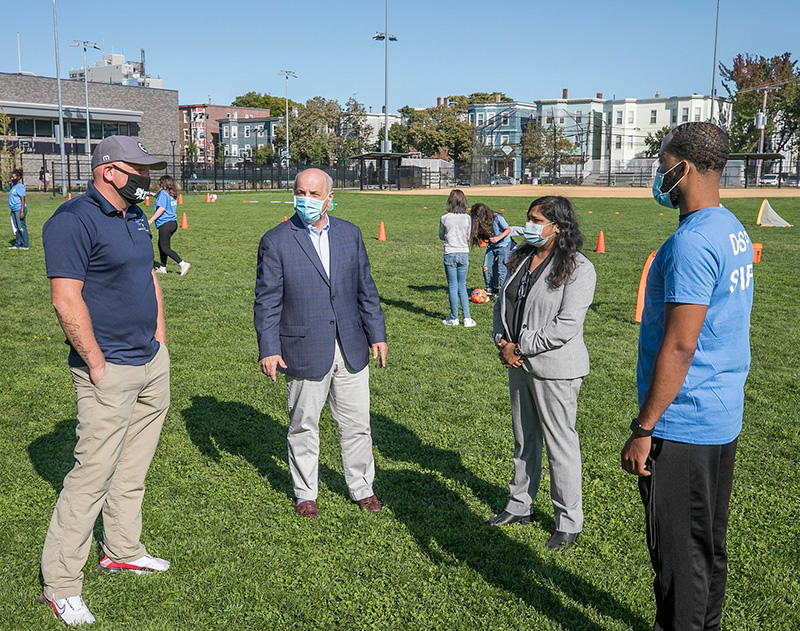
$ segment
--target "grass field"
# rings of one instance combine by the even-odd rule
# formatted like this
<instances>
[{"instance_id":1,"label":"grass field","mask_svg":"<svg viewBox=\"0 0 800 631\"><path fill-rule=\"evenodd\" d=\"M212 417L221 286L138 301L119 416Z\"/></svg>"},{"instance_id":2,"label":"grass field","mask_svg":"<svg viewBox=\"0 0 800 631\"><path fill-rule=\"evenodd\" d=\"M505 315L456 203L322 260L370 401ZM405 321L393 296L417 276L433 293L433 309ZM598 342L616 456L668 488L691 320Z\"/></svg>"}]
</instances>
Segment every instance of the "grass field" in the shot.
<instances>
[{"instance_id":1,"label":"grass field","mask_svg":"<svg viewBox=\"0 0 800 631\"><path fill-rule=\"evenodd\" d=\"M285 437L287 422L284 380L274 385L259 373L252 313L256 252L260 235L291 212L286 192L221 195L216 205L189 194L184 200L190 228L176 233L172 246L194 266L185 278L171 261L162 280L172 363L172 404L147 484L143 540L149 551L172 561L172 570L161 576L98 576L96 546L87 563L84 596L103 630L431 629L650 630L654 608L643 515L634 479L619 469L619 451L636 410L635 369L638 326L632 321L637 287L644 259L675 229L676 215L647 200L579 199L575 202L599 285L584 328L593 366L581 393L578 422L584 462L585 531L577 546L565 554L548 553L543 547L554 526L545 471L533 525L490 530L483 522L504 507L511 470L512 439L506 377L490 343L491 305L473 307L474 329L444 327L440 321L447 313L446 287L437 232L444 198L337 193L338 215L362 227L385 312L389 339L389 366L371 371L372 422L377 470L375 489L386 506L380 515L363 514L346 496L334 423L324 412L318 521L293 516ZM729 532L730 573L722 627L728 630L796 630L800 625L800 483L798 423L800 230L755 227L759 199L728 202L764 252L756 267L752 337L753 363L746 389L744 429L740 439ZM40 550L62 480L72 464L76 411L62 334L50 305L40 230L59 202L34 192L29 199L30 251L0 251L0 301L2 305L0 379L0 630L57 629L51 611L37 605ZM488 202L518 226L529 200L493 197ZM800 226L800 197L773 201L774 208L787 220ZM468 286L482 286L482 251L472 252ZM599 229L604 231L607 254L592 253ZM380 220L384 220L389 241L376 241Z\"/></svg>"}]
</instances>

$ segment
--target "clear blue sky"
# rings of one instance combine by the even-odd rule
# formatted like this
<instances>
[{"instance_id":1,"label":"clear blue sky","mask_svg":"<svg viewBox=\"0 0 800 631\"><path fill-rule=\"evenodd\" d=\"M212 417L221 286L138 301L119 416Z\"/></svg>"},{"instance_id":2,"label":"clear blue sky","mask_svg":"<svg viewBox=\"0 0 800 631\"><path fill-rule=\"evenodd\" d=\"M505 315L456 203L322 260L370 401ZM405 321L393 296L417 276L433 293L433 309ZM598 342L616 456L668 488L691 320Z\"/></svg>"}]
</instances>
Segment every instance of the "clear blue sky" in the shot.
<instances>
[{"instance_id":1,"label":"clear blue sky","mask_svg":"<svg viewBox=\"0 0 800 631\"><path fill-rule=\"evenodd\" d=\"M389 109L434 105L437 96L500 91L519 101L560 97L562 88L569 88L569 97L587 97L601 91L608 98L684 95L710 92L716 0L625 1L604 3L589 0L477 2L473 0L389 0L389 30L400 40L389 44ZM94 40L108 52L124 52L129 60L139 60L141 48L145 48L149 73L163 78L165 88L178 90L181 105L213 100L221 105L250 90L284 96L284 83L277 71L291 69L300 78L290 80L289 97L301 102L318 95L343 103L351 96L378 112L384 101L384 48L370 36L384 29L384 0L241 0L227 4L206 1L142 0L132 3L111 3L92 0L57 0L62 77L82 65L82 50L68 47L73 39ZM769 56L789 51L796 59L800 51L800 3L795 0L721 0L718 60L728 64L739 51ZM0 72L17 72L17 31L21 36L22 70L55 77L52 2L15 2L4 15L4 35L0 40ZM89 51L89 65L100 59L99 51ZM717 80L718 94L726 94Z\"/></svg>"}]
</instances>

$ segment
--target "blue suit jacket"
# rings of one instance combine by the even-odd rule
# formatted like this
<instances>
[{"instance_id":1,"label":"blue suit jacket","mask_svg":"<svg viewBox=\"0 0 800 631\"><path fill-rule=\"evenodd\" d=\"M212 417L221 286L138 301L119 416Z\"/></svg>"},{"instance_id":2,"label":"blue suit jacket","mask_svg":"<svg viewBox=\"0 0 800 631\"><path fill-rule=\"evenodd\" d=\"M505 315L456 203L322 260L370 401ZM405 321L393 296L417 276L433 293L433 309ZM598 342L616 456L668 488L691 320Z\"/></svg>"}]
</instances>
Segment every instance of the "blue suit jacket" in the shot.
<instances>
[{"instance_id":1,"label":"blue suit jacket","mask_svg":"<svg viewBox=\"0 0 800 631\"><path fill-rule=\"evenodd\" d=\"M255 291L254 322L258 338L260 358L280 354L288 367L281 372L300 378L316 378L325 375L332 366L337 335L346 361L354 370L362 370L369 362L369 345L386 341L384 317L360 230L349 222L329 216L330 274L329 278L301 220L296 214L266 233L260 241Z\"/></svg>"}]
</instances>

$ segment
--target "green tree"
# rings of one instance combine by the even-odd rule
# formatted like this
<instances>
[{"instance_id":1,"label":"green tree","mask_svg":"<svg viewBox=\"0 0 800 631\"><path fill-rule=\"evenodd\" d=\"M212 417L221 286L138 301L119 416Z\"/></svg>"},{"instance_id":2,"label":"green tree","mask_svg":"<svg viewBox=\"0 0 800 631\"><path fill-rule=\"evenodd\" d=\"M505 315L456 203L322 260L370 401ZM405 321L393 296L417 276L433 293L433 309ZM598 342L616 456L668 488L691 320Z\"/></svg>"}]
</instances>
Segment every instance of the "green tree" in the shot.
<instances>
[{"instance_id":1,"label":"green tree","mask_svg":"<svg viewBox=\"0 0 800 631\"><path fill-rule=\"evenodd\" d=\"M534 172L541 172L545 167L545 163L548 155L546 138L544 132L540 123L535 122L526 126L522 133L520 141L523 163Z\"/></svg>"},{"instance_id":2,"label":"green tree","mask_svg":"<svg viewBox=\"0 0 800 631\"><path fill-rule=\"evenodd\" d=\"M351 97L347 102L339 118L339 127L334 149L334 154L337 160L341 163L354 156L365 152L370 134L370 128L367 122L366 111L364 106Z\"/></svg>"},{"instance_id":3,"label":"green tree","mask_svg":"<svg viewBox=\"0 0 800 631\"><path fill-rule=\"evenodd\" d=\"M418 111L406 106L400 110L407 124L401 125L394 124L390 129L390 138L396 151L420 151L423 155L430 156L435 154L439 156L446 155L449 159L467 162L471 158L472 142L472 126L462 118L459 106L447 107L433 107Z\"/></svg>"},{"instance_id":4,"label":"green tree","mask_svg":"<svg viewBox=\"0 0 800 631\"><path fill-rule=\"evenodd\" d=\"M255 149L253 156L253 160L256 164L263 165L269 164L274 160L275 152L273 147L268 143L264 145L259 145L257 149Z\"/></svg>"},{"instance_id":5,"label":"green tree","mask_svg":"<svg viewBox=\"0 0 800 631\"><path fill-rule=\"evenodd\" d=\"M543 126L536 121L526 127L521 137L521 148L523 160L535 173L547 169L553 176L557 175L562 164L574 163L578 156L574 155L575 145L565 136L561 127L553 123Z\"/></svg>"},{"instance_id":6,"label":"green tree","mask_svg":"<svg viewBox=\"0 0 800 631\"><path fill-rule=\"evenodd\" d=\"M669 134L672 129L668 124L660 129L653 133L648 133L645 139L646 148L644 152L644 157L654 157L658 156L663 139Z\"/></svg>"},{"instance_id":7,"label":"green tree","mask_svg":"<svg viewBox=\"0 0 800 631\"><path fill-rule=\"evenodd\" d=\"M792 139L796 139L800 126L800 72L797 68L797 62L791 59L791 54L787 52L770 58L748 54L738 54L729 68L720 62L722 84L733 101L733 119L730 129L731 149L735 152L751 152L757 150L760 133L755 127L754 118L763 105L763 92L767 89L767 122L764 137L773 141L770 151L779 151L788 148Z\"/></svg>"},{"instance_id":8,"label":"green tree","mask_svg":"<svg viewBox=\"0 0 800 631\"><path fill-rule=\"evenodd\" d=\"M0 187L9 182L12 170L17 167L17 162L22 152L17 145L16 147L10 137L14 135L11 125L11 117L5 112L3 108L0 108L0 141L2 144L0 147Z\"/></svg>"},{"instance_id":9,"label":"green tree","mask_svg":"<svg viewBox=\"0 0 800 631\"><path fill-rule=\"evenodd\" d=\"M317 96L307 101L305 105L298 108L298 115L292 120L290 116L290 142L294 159L309 160L316 165L331 164L335 155L336 139L336 132L341 110L337 100L330 100Z\"/></svg>"},{"instance_id":10,"label":"green tree","mask_svg":"<svg viewBox=\"0 0 800 631\"><path fill-rule=\"evenodd\" d=\"M268 94L251 91L243 95L237 96L230 105L240 107L247 107L269 109L272 116L285 116L285 97L272 96ZM290 110L299 105L290 99L289 104Z\"/></svg>"},{"instance_id":11,"label":"green tree","mask_svg":"<svg viewBox=\"0 0 800 631\"><path fill-rule=\"evenodd\" d=\"M499 97L501 102L506 102L510 100L504 93L500 92L485 93L483 92L477 92L467 95L452 95L447 98L451 106L455 105L463 108L465 112L468 104L489 103L495 103Z\"/></svg>"}]
</instances>

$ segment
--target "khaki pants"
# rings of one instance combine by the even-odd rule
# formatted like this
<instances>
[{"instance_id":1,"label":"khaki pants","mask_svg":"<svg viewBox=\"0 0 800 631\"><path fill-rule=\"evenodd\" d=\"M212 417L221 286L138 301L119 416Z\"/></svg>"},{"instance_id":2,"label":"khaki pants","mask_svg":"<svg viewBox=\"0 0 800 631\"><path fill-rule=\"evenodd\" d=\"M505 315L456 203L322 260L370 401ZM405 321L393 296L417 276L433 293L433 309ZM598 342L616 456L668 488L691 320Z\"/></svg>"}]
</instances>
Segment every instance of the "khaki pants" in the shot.
<instances>
[{"instance_id":1,"label":"khaki pants","mask_svg":"<svg viewBox=\"0 0 800 631\"><path fill-rule=\"evenodd\" d=\"M77 444L74 451L75 465L65 478L46 537L42 557L42 570L45 596L51 600L79 595L82 589L83 569L89 555L94 524L99 513L103 515L103 550L115 562L130 562L147 554L139 539L141 532L141 508L144 492L144 480L155 451L170 401L169 384L169 355L165 346L161 346L155 357L143 366L126 366L107 363L104 374L96 386L90 381L88 368L70 368L77 399Z\"/></svg>"},{"instance_id":2,"label":"khaki pants","mask_svg":"<svg viewBox=\"0 0 800 631\"><path fill-rule=\"evenodd\" d=\"M346 362L337 341L333 365L324 377L313 379L301 379L287 375L288 409L290 422L287 436L289 463L296 498L304 500L316 500L318 495L319 433L319 420L322 409L327 399L333 418L338 428L341 454L345 478L351 499L358 501L374 495L372 487L375 473L370 424L369 367L356 372Z\"/></svg>"}]
</instances>

